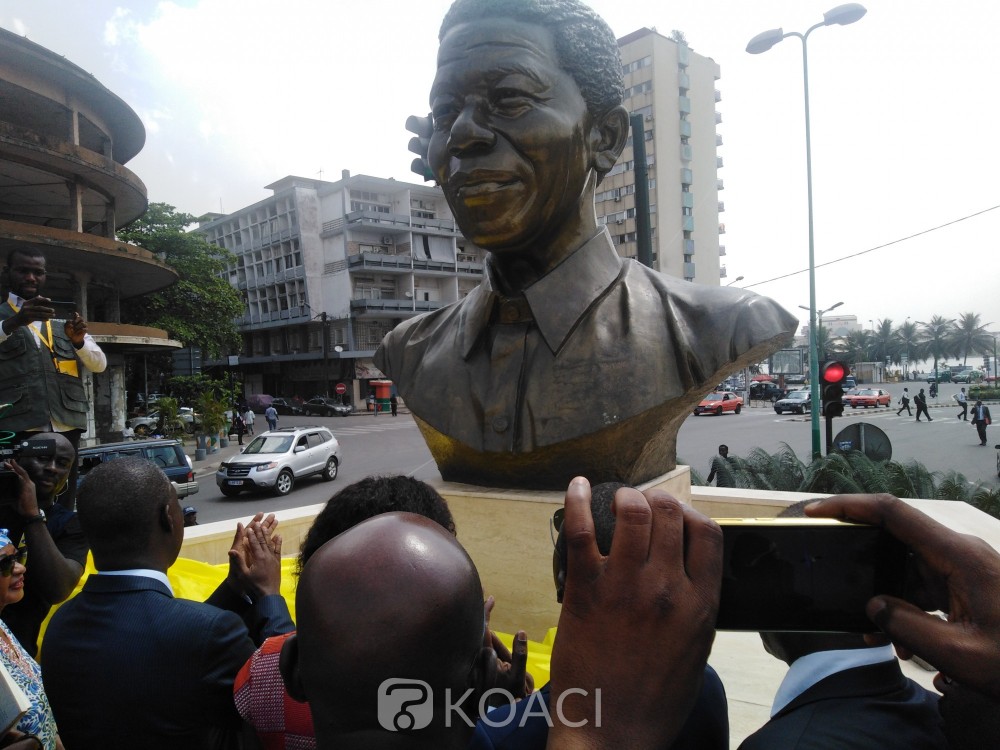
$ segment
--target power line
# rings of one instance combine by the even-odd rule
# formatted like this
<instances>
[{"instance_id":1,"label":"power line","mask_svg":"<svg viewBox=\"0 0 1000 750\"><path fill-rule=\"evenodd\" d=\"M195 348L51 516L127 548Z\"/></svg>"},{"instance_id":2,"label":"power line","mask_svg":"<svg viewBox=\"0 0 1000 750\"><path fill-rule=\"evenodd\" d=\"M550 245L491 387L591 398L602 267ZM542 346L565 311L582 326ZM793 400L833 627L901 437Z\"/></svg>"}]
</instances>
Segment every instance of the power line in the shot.
<instances>
[{"instance_id":1,"label":"power line","mask_svg":"<svg viewBox=\"0 0 1000 750\"><path fill-rule=\"evenodd\" d=\"M930 233L981 215L1000 208L1000 204L922 231L855 253L822 263L816 264L815 268L820 268L851 259ZM744 285L743 288L748 288L765 284L808 272L808 268L806 268L762 281Z\"/></svg>"}]
</instances>

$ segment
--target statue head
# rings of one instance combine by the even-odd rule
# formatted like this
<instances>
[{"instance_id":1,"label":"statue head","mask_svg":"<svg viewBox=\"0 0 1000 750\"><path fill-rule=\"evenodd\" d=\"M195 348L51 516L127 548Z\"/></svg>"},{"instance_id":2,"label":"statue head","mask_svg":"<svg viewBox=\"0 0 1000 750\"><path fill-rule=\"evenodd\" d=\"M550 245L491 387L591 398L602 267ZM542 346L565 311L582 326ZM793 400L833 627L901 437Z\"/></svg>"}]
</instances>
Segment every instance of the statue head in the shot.
<instances>
[{"instance_id":1,"label":"statue head","mask_svg":"<svg viewBox=\"0 0 1000 750\"><path fill-rule=\"evenodd\" d=\"M628 137L628 113L624 108L621 66L616 39L606 23L578 0L456 0L441 26L437 71L430 97L434 128L428 147L428 161L464 234L481 247L497 254L521 254L541 259L543 273L589 239L597 230L593 201L594 187L615 163Z\"/></svg>"}]
</instances>

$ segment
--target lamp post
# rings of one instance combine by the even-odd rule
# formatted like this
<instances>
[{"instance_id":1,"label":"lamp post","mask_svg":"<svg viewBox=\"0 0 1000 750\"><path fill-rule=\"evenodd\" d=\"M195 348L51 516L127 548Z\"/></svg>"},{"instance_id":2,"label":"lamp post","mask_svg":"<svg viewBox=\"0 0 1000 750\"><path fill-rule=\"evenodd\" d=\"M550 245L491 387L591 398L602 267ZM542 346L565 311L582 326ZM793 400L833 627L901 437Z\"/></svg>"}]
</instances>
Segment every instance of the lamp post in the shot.
<instances>
[{"instance_id":1,"label":"lamp post","mask_svg":"<svg viewBox=\"0 0 1000 750\"><path fill-rule=\"evenodd\" d=\"M729 286L738 282L744 280L745 277L741 275L732 281L726 284L725 286Z\"/></svg>"},{"instance_id":2,"label":"lamp post","mask_svg":"<svg viewBox=\"0 0 1000 750\"><path fill-rule=\"evenodd\" d=\"M815 313L815 321L811 316L810 321L810 346L815 347L817 356L817 368L818 366L818 339L814 337L814 322L818 336L818 330L822 325L822 319L823 315L843 305L844 301L840 301L829 307ZM808 307L800 305L798 307L811 313L815 308L814 303L812 310ZM824 348L824 357L826 356L826 352Z\"/></svg>"},{"instance_id":3,"label":"lamp post","mask_svg":"<svg viewBox=\"0 0 1000 750\"><path fill-rule=\"evenodd\" d=\"M821 457L819 386L817 374L819 368L816 336L813 324L816 307L813 201L811 157L811 144L807 44L808 36L818 28L831 25L848 25L861 19L868 11L861 5L854 2L838 6L825 13L822 21L812 26L803 33L797 32L786 33L780 28L764 31L751 39L745 50L752 55L765 52L787 37L796 37L801 39L804 94L807 190L810 310L810 371L812 454L813 458Z\"/></svg>"},{"instance_id":4,"label":"lamp post","mask_svg":"<svg viewBox=\"0 0 1000 750\"><path fill-rule=\"evenodd\" d=\"M323 396L328 398L330 389L329 384L329 333L330 323L327 312L324 311L311 318L310 322L317 319L321 319L322 335L323 379L324 385ZM315 312L308 303L300 303L300 308L303 312L306 308L311 312Z\"/></svg>"}]
</instances>

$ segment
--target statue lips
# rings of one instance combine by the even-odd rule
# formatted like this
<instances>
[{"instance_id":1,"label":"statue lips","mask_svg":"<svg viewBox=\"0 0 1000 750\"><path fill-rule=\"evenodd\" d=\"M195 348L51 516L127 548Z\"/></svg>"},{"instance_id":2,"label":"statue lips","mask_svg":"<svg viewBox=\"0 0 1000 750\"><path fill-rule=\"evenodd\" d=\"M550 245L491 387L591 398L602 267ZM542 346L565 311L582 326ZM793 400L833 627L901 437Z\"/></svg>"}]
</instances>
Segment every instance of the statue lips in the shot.
<instances>
[{"instance_id":1,"label":"statue lips","mask_svg":"<svg viewBox=\"0 0 1000 750\"><path fill-rule=\"evenodd\" d=\"M450 192L460 201L468 207L488 205L493 197L497 192L521 183L521 179L513 173L490 170L476 169L469 172L460 171L453 174L448 181L447 186Z\"/></svg>"}]
</instances>

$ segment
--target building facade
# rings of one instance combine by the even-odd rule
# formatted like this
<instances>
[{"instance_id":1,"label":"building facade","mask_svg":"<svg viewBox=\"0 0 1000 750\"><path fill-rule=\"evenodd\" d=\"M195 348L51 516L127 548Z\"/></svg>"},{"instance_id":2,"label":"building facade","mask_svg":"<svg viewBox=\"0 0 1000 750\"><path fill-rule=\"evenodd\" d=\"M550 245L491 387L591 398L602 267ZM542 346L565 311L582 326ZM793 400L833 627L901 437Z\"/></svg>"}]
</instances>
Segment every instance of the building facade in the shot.
<instances>
[{"instance_id":1,"label":"building facade","mask_svg":"<svg viewBox=\"0 0 1000 750\"><path fill-rule=\"evenodd\" d=\"M141 180L124 165L140 151L145 141L145 130L136 112L89 74L59 55L15 34L0 28L0 254L4 263L10 250L41 251L47 258L48 278L44 293L48 298L73 301L109 359L105 373L83 375L91 406L84 442L121 436L126 414L125 369L127 357L181 346L160 329L128 325L120 320L120 300L161 290L176 281L176 273L144 248L116 241L115 230L143 214L147 207L146 189ZM9 291L4 283L2 304Z\"/></svg>"},{"instance_id":2,"label":"building facade","mask_svg":"<svg viewBox=\"0 0 1000 750\"><path fill-rule=\"evenodd\" d=\"M246 395L260 394L309 397L319 394L335 395L341 383L348 401L360 405L370 392L369 381L383 377L370 358L386 333L403 319L444 306L467 295L482 280L484 253L461 236L441 191L437 188L346 172L335 182L288 176L267 187L274 195L229 215L207 215L197 229L210 242L230 251L235 257L228 270L230 282L243 293L247 309L240 323L245 343L234 361Z\"/></svg>"},{"instance_id":3,"label":"building facade","mask_svg":"<svg viewBox=\"0 0 1000 750\"><path fill-rule=\"evenodd\" d=\"M650 216L653 266L663 273L699 283L717 285L727 273L719 258L726 255L719 236L726 231L719 218L725 207L718 196L724 185L718 174L723 162L717 151L722 141L716 129L722 118L716 107L722 96L716 87L721 68L711 59L694 53L687 45L645 27L619 39L625 83L625 105L630 113L643 115L646 158L648 167ZM595 205L599 219L606 224L622 256L637 258L637 243L634 154L631 137L620 159L598 188Z\"/></svg>"}]
</instances>

